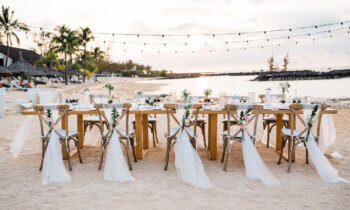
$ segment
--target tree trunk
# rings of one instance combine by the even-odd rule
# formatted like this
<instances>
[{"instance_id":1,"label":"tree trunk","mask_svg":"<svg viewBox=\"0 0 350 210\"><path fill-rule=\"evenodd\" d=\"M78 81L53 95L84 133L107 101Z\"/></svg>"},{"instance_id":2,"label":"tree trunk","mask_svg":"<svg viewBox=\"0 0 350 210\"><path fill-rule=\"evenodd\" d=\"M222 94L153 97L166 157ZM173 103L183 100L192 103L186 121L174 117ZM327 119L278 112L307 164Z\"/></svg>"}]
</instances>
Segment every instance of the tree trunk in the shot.
<instances>
[{"instance_id":1,"label":"tree trunk","mask_svg":"<svg viewBox=\"0 0 350 210\"><path fill-rule=\"evenodd\" d=\"M9 37L8 36L10 35L7 34L7 54L5 62L5 66L3 67L7 68L9 55L10 48L9 45Z\"/></svg>"},{"instance_id":2,"label":"tree trunk","mask_svg":"<svg viewBox=\"0 0 350 210\"><path fill-rule=\"evenodd\" d=\"M84 45L84 70L83 81L85 84L86 74L87 63L86 50L86 45Z\"/></svg>"}]
</instances>

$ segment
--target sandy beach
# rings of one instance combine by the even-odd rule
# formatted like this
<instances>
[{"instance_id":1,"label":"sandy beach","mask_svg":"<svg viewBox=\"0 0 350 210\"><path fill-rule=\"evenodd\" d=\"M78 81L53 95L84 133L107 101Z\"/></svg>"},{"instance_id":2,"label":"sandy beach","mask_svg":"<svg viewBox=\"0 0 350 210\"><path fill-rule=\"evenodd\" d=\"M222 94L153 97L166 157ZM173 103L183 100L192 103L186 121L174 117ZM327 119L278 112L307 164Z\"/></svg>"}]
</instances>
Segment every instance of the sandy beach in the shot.
<instances>
[{"instance_id":1,"label":"sandy beach","mask_svg":"<svg viewBox=\"0 0 350 210\"><path fill-rule=\"evenodd\" d=\"M246 180L241 145L236 145L230 155L227 172L222 171L223 165L220 161L209 161L207 153L202 143L202 137L199 133L199 153L208 176L215 185L212 189L203 190L186 184L178 177L174 164L174 153L172 151L168 171L164 171L165 148L164 144L165 140L164 134L166 126L165 115L158 116L158 137L160 141L156 148L152 147L144 159L133 164L132 174L136 182L118 183L105 181L103 177L103 170L97 171L100 147L84 146L82 152L83 164L79 163L77 155L72 157L73 172L69 172L72 178L72 182L61 184L49 184L45 186L41 184L42 175L38 170L40 164L41 146L39 135L39 124L36 116L33 121L33 125L19 157L15 160L9 151L14 136L26 116L14 112L14 107L4 118L0 118L0 209L119 209L263 209L348 209L350 204L350 184L339 183L335 184L322 181L311 161L309 165L305 164L305 147L297 147L296 160L293 164L291 173L287 173L287 162L283 161L281 165L277 165L278 155L272 147L268 148L261 143L257 143L258 151L266 164L280 182L276 187L266 187L261 181ZM327 154L337 151L344 157L340 159L330 158L331 162L338 169L341 177L350 179L350 109L339 109L338 114L333 116L337 132L337 141L328 149ZM122 78L114 81L114 96L119 97L122 93L126 93L130 101L136 89L140 89L149 92L157 90L162 84L144 84L136 83L141 79L126 79ZM60 88L67 95L89 88L91 93L105 93L106 89L102 88L104 82L79 85L72 85ZM24 99L27 93L16 91L8 91L6 101L13 102L17 99ZM218 120L218 158L222 152L221 142L222 116ZM75 117L70 117L70 129L76 129ZM55 91L55 88L43 87L43 89Z\"/></svg>"}]
</instances>

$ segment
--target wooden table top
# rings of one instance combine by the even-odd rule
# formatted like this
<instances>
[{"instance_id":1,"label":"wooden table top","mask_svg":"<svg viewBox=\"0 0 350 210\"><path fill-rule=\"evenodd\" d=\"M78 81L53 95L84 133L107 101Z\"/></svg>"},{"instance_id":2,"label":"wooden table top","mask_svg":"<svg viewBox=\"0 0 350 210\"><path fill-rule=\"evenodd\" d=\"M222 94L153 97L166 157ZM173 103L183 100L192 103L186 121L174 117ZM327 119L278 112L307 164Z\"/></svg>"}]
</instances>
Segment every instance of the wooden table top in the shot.
<instances>
[{"instance_id":1,"label":"wooden table top","mask_svg":"<svg viewBox=\"0 0 350 210\"><path fill-rule=\"evenodd\" d=\"M131 109L129 114L166 114L166 110L164 109ZM260 114L289 114L292 112L288 109L265 109L261 110ZM96 110L70 110L69 112L68 110L68 115L85 115L98 114ZM222 109L210 109L212 110L206 109L201 109L198 114L226 114L226 110ZM21 112L24 115L36 115L36 112L33 110L26 110ZM337 114L337 110L335 109L328 109L324 111L324 114ZM302 113L301 111L298 113Z\"/></svg>"}]
</instances>

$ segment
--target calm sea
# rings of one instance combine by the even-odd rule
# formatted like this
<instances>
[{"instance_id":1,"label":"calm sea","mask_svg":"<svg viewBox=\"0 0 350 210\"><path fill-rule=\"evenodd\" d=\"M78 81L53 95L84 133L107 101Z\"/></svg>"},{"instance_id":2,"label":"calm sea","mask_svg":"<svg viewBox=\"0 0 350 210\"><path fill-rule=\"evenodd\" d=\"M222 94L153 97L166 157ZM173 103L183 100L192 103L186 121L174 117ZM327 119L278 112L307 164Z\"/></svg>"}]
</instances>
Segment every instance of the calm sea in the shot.
<instances>
[{"instance_id":1,"label":"calm sea","mask_svg":"<svg viewBox=\"0 0 350 210\"><path fill-rule=\"evenodd\" d=\"M154 93L164 93L175 92L178 94L185 88L189 90L194 95L203 95L203 90L209 88L213 89L213 96L217 96L221 92L225 92L229 95L247 95L248 92L255 92L255 95L265 93L266 88L271 88L272 92L277 94L281 92L279 85L280 81L268 81L264 82L254 81L249 81L256 76L215 76L211 77L206 77L183 79L165 80L161 80L139 81L142 83L150 83L167 84L161 87L162 88ZM290 81L291 87L289 92L290 96L297 96L301 97L303 96L322 97L333 98L350 97L350 78L344 78L343 79L313 80Z\"/></svg>"}]
</instances>

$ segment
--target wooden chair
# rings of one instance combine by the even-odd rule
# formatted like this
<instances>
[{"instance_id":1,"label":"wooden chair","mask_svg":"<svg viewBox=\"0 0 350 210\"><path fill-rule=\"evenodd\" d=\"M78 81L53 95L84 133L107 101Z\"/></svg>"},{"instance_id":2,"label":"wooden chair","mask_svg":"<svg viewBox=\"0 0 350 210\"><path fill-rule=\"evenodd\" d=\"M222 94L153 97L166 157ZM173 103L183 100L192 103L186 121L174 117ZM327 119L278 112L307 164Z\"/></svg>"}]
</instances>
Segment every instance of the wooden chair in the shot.
<instances>
[{"instance_id":1,"label":"wooden chair","mask_svg":"<svg viewBox=\"0 0 350 210\"><path fill-rule=\"evenodd\" d=\"M183 119L177 119L174 115L174 111L180 107L178 106L183 106L183 104L164 104L164 108L166 109L167 117L167 131L165 135L167 139L167 146L166 151L165 166L164 170L167 170L169 159L171 149L174 145L176 142L177 135L180 131L183 128L180 128L180 121ZM185 131L189 138L193 147L196 148L196 128L199 110L202 108L202 104L193 104L191 109L194 110L195 115L194 113L193 132L188 132L186 129ZM177 128L171 128L171 123L170 125L171 118L174 120L179 127Z\"/></svg>"},{"instance_id":2,"label":"wooden chair","mask_svg":"<svg viewBox=\"0 0 350 210\"><path fill-rule=\"evenodd\" d=\"M196 125L201 129L201 131L203 138L203 143L205 148L207 147L206 142L206 130L205 132L207 121L204 114L200 117L199 115L198 117ZM203 99L206 97L202 96L191 96L191 100L196 100ZM193 102L196 103L198 102Z\"/></svg>"},{"instance_id":3,"label":"wooden chair","mask_svg":"<svg viewBox=\"0 0 350 210\"><path fill-rule=\"evenodd\" d=\"M148 122L148 126L152 134L153 144L154 147L156 147L156 143L160 143L159 142L157 134L157 115L155 114L149 114ZM155 98L160 96L153 94L148 94L143 96L143 97L147 99L148 98ZM133 125L133 129L135 129L135 120L132 121Z\"/></svg>"},{"instance_id":4,"label":"wooden chair","mask_svg":"<svg viewBox=\"0 0 350 210\"><path fill-rule=\"evenodd\" d=\"M246 106L246 108L251 107L252 109L252 115L247 123L247 126L254 121L254 128L253 132L251 132L247 130L248 135L249 135L255 145L256 132L257 130L258 117L260 113L263 108L263 106L259 105L239 105L227 104L225 107L227 113L228 121L228 128L230 128L231 116L235 121L237 125L240 122L238 110L239 106ZM233 145L242 141L242 128L241 128L232 135L231 134L231 129L227 129L229 130L223 132L223 151L222 155L221 162L224 162L224 166L223 170L226 171L228 161L228 157L230 152ZM233 114L235 112L238 114Z\"/></svg>"},{"instance_id":5,"label":"wooden chair","mask_svg":"<svg viewBox=\"0 0 350 210\"><path fill-rule=\"evenodd\" d=\"M84 134L89 126L90 130L94 127L92 126L96 126L101 130L100 124L100 120L98 116L99 115L93 115L86 117L85 119L85 116L83 121L84 129ZM100 103L102 103L95 100L97 99L106 99L107 102L108 96L109 95L101 94L90 94L90 102L93 104ZM105 126L106 124L106 122L103 118L102 123L103 121L102 125Z\"/></svg>"},{"instance_id":6,"label":"wooden chair","mask_svg":"<svg viewBox=\"0 0 350 210\"><path fill-rule=\"evenodd\" d=\"M272 131L273 127L274 127L278 124L277 123L276 115L267 115L267 117L264 113L263 118L263 129L266 129L267 127L267 142L266 146L269 147L270 135ZM285 116L283 116L283 126L287 128L289 127L289 119ZM264 94L260 94L259 97L261 101L261 103L265 103L266 101L266 95ZM272 97L279 97L279 98L283 95L279 94L275 94L277 95L272 95Z\"/></svg>"},{"instance_id":7,"label":"wooden chair","mask_svg":"<svg viewBox=\"0 0 350 210\"><path fill-rule=\"evenodd\" d=\"M39 118L41 135L42 147L42 155L41 164L39 170L40 171L42 170L45 153L50 139L51 133L54 132L59 136L61 144L68 155L68 160L69 170L72 171L71 161L70 160L70 145L69 147L70 140L73 140L77 149L80 163L82 163L82 159L80 153L79 145L78 140L78 133L75 131L68 130L69 126L68 121L68 116L67 112L69 108L69 105L35 105L33 108ZM56 126L62 119L64 117L66 128L65 130L62 129L52 128L49 121L41 115L47 110L56 110L60 111L58 118L53 122ZM47 131L45 131L45 127L49 127ZM48 126L44 126L45 123Z\"/></svg>"},{"instance_id":8,"label":"wooden chair","mask_svg":"<svg viewBox=\"0 0 350 210\"><path fill-rule=\"evenodd\" d=\"M307 134L308 129L306 125L303 117L300 113L300 111L302 111L306 109L312 109L317 105L311 104L304 105L302 104L292 104L289 106L292 116L296 116L295 120L299 119L302 124L304 125L304 129L302 130L296 130L295 126L297 122L294 122L294 117L291 117L290 124L291 122L291 129L285 128L282 129L282 144L280 156L277 164L280 164L283 156L283 151L287 140L289 143L289 147L288 168L287 172L289 173L291 169L292 155L295 151L297 144L303 143L306 149L306 164L308 164L309 163L308 158L308 151L306 147L305 141ZM322 104L323 105L319 105L319 110L320 110L316 120L317 122L317 129L315 138L316 142L318 142L320 137L320 132L321 120L323 112L327 109L328 105Z\"/></svg>"},{"instance_id":9,"label":"wooden chair","mask_svg":"<svg viewBox=\"0 0 350 210\"><path fill-rule=\"evenodd\" d=\"M227 131L229 129L228 122L227 114L224 114L224 117L222 121L223 125L223 132ZM243 96L225 96L226 100L227 103L229 100L238 101L236 100L240 101L243 98L245 97ZM234 118L231 118L230 121L230 126L232 126L237 125L237 123Z\"/></svg>"},{"instance_id":10,"label":"wooden chair","mask_svg":"<svg viewBox=\"0 0 350 210\"><path fill-rule=\"evenodd\" d=\"M126 129L119 129L116 127L115 129L119 136L120 142L123 146L126 154L129 167L130 170L132 170L132 167L129 155L129 149L131 144L132 151L135 163L137 162L135 150L135 130L129 130L129 111L132 105L128 103L122 104L95 104L95 107L98 112L100 126L101 142L101 153L99 166L97 170L101 170L103 159L104 153L109 142L111 135L113 129L111 124L110 126L109 120L110 116L107 117L102 109L123 108L123 110L121 114L120 119L121 120L125 117ZM106 131L103 125L104 121L106 122Z\"/></svg>"}]
</instances>

